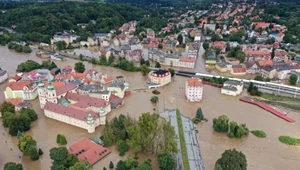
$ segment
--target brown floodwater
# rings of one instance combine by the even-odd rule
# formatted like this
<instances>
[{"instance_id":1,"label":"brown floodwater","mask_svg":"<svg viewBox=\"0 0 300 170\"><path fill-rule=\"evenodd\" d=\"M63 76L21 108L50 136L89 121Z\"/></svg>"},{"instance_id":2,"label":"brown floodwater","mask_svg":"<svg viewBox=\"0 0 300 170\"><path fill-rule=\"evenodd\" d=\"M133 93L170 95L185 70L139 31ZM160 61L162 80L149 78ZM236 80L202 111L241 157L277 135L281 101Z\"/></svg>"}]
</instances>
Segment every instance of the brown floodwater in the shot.
<instances>
[{"instance_id":1,"label":"brown floodwater","mask_svg":"<svg viewBox=\"0 0 300 170\"><path fill-rule=\"evenodd\" d=\"M137 119L143 112L153 112L156 107L158 110L179 108L184 115L191 118L195 116L195 113L198 107L202 107L203 111L209 122L197 124L198 136L203 159L207 170L212 170L216 161L224 150L234 148L243 152L247 158L249 170L299 170L300 164L300 146L289 146L282 144L278 141L278 136L283 135L288 135L296 137L300 137L300 125L296 122L300 122L300 113L289 111L289 116L295 119L296 123L291 124L257 107L239 101L237 97L226 96L220 94L220 89L208 86L204 86L204 93L203 100L199 103L190 103L185 100L184 89L186 78L177 76L172 80L175 81L165 87L157 89L162 93L159 96L159 102L157 107L150 103L150 99L153 95L150 90L132 91L136 89L146 89L146 82L147 78L140 73L130 73L115 68L99 66L94 66L85 62L86 69L93 68L97 70L114 76L123 75L129 83L130 88L132 95L126 98L126 103L123 107L113 110L108 116L108 120L121 114L129 114ZM45 152L39 161L32 161L26 156L23 157L17 146L17 138L9 135L7 129L0 125L0 134L1 138L0 143L0 168L2 169L5 162L12 161L22 163L26 170L46 170L50 169L51 163L49 156L49 150L53 147L57 147L56 140L57 133L64 134L67 138L68 142L68 146L83 137L90 137L101 136L103 127L98 127L95 133L90 134L85 130L72 126L47 118L43 115L43 111L39 108L38 99L32 102L39 116L39 120L32 123L32 129L25 134L31 134L36 141L38 146ZM246 123L250 130L263 130L267 133L268 137L264 139L260 139L250 134L248 137L241 139L230 139L224 134L214 132L212 128L212 119L225 113L230 119L239 123ZM5 47L0 47L0 67L8 71L11 75L15 74L16 67L19 63L31 59L41 63L41 58L35 57L35 50L30 54L20 54L9 50ZM104 166L108 167L110 160L116 164L118 160L125 159L129 155L134 156L130 150L125 156L120 157L115 147L111 146L112 153L97 163L93 169L101 170ZM139 154L139 162L149 158L152 159L153 169L155 170L159 169L154 156L145 154ZM70 59L64 62L54 61L60 67L67 65L73 65L77 61ZM3 91L7 84L7 82L0 85L0 90ZM1 100L5 97L2 92L0 95Z\"/></svg>"}]
</instances>

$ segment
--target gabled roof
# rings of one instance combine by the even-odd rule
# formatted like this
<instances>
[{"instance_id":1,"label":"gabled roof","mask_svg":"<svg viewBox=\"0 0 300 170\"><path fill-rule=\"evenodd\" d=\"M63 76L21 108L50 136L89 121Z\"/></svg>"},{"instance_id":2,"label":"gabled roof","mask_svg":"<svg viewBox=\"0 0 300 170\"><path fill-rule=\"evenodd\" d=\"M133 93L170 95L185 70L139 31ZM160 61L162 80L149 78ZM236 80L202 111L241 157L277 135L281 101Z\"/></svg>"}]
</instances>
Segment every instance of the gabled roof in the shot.
<instances>
[{"instance_id":1,"label":"gabled roof","mask_svg":"<svg viewBox=\"0 0 300 170\"><path fill-rule=\"evenodd\" d=\"M91 97L87 95L82 95L75 93L68 92L65 97L66 99L76 101L76 103L72 105L80 108L87 108L91 106L96 107L98 108L103 107L103 108L107 106L109 104L104 100L99 98Z\"/></svg>"},{"instance_id":2,"label":"gabled roof","mask_svg":"<svg viewBox=\"0 0 300 170\"><path fill-rule=\"evenodd\" d=\"M72 83L69 83L69 84L56 88L56 94L57 96L70 91L76 89L77 89L78 86Z\"/></svg>"},{"instance_id":3,"label":"gabled roof","mask_svg":"<svg viewBox=\"0 0 300 170\"><path fill-rule=\"evenodd\" d=\"M259 62L258 60L258 64L261 68L262 67L269 65L267 66L273 66L273 61L271 60L260 60Z\"/></svg>"},{"instance_id":4,"label":"gabled roof","mask_svg":"<svg viewBox=\"0 0 300 170\"><path fill-rule=\"evenodd\" d=\"M68 150L68 152L77 156L79 160L84 161L88 161L90 165L94 165L97 162L103 158L111 152L110 150L95 143L89 139L88 138L84 138L71 145Z\"/></svg>"},{"instance_id":5,"label":"gabled roof","mask_svg":"<svg viewBox=\"0 0 300 170\"><path fill-rule=\"evenodd\" d=\"M203 85L202 81L199 79L194 77L187 80L188 87L189 86L198 87L202 87Z\"/></svg>"},{"instance_id":6,"label":"gabled roof","mask_svg":"<svg viewBox=\"0 0 300 170\"><path fill-rule=\"evenodd\" d=\"M23 81L19 82L11 82L8 84L8 88L9 87L13 90L23 90L24 86L26 86L30 85L31 82L29 81Z\"/></svg>"}]
</instances>

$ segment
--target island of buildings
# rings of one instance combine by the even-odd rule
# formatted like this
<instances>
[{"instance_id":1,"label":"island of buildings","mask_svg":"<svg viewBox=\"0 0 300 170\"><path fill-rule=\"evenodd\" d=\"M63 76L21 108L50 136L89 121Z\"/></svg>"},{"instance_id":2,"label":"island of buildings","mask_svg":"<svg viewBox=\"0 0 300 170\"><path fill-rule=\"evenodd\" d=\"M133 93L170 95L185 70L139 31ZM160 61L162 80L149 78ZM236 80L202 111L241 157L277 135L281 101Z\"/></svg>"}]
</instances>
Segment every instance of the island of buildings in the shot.
<instances>
[{"instance_id":1,"label":"island of buildings","mask_svg":"<svg viewBox=\"0 0 300 170\"><path fill-rule=\"evenodd\" d=\"M161 87L165 85L170 83L171 81L171 73L169 71L163 70L160 69L160 70L150 72L149 75L148 89L149 88L154 88Z\"/></svg>"}]
</instances>

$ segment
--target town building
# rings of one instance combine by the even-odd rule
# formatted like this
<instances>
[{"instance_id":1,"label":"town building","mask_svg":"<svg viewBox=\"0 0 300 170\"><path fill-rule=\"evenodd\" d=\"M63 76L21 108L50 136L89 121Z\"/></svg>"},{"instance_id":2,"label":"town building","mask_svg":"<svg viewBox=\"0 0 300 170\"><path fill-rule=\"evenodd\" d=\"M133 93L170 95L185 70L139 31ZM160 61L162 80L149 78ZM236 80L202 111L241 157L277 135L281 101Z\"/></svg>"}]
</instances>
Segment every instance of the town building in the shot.
<instances>
[{"instance_id":1,"label":"town building","mask_svg":"<svg viewBox=\"0 0 300 170\"><path fill-rule=\"evenodd\" d=\"M212 43L211 47L215 49L219 49L221 53L225 53L226 51L226 44L224 42L220 41L216 41Z\"/></svg>"},{"instance_id":2,"label":"town building","mask_svg":"<svg viewBox=\"0 0 300 170\"><path fill-rule=\"evenodd\" d=\"M21 81L19 82L13 82L9 83L4 92L5 97L6 99L11 98L21 98L24 100L32 100L36 98L38 94L37 93L37 87L38 87L37 83L29 81Z\"/></svg>"},{"instance_id":3,"label":"town building","mask_svg":"<svg viewBox=\"0 0 300 170\"><path fill-rule=\"evenodd\" d=\"M237 81L227 80L229 81L225 81L221 90L221 94L231 95L232 96L236 96L240 94L241 94L241 93L243 90L243 83L238 81Z\"/></svg>"},{"instance_id":4,"label":"town building","mask_svg":"<svg viewBox=\"0 0 300 170\"><path fill-rule=\"evenodd\" d=\"M216 24L204 24L204 30L207 30L208 29L214 32L215 32L216 28Z\"/></svg>"},{"instance_id":5,"label":"town building","mask_svg":"<svg viewBox=\"0 0 300 170\"><path fill-rule=\"evenodd\" d=\"M275 68L271 66L266 66L262 68L260 74L261 72L261 75L265 78L270 78L271 79L275 77L277 73Z\"/></svg>"},{"instance_id":6,"label":"town building","mask_svg":"<svg viewBox=\"0 0 300 170\"><path fill-rule=\"evenodd\" d=\"M202 100L203 92L203 85L202 80L201 80L197 78L189 78L191 79L187 80L186 85L186 90L185 94L188 101L194 102L198 102Z\"/></svg>"},{"instance_id":7,"label":"town building","mask_svg":"<svg viewBox=\"0 0 300 170\"><path fill-rule=\"evenodd\" d=\"M98 144L87 138L84 138L82 139L68 147L68 152L77 156L78 160L82 161L86 161L90 164L88 165L93 165L106 156L112 152L108 149Z\"/></svg>"},{"instance_id":8,"label":"town building","mask_svg":"<svg viewBox=\"0 0 300 170\"><path fill-rule=\"evenodd\" d=\"M0 83L1 83L7 80L8 78L8 74L6 70L0 70Z\"/></svg>"},{"instance_id":9,"label":"town building","mask_svg":"<svg viewBox=\"0 0 300 170\"><path fill-rule=\"evenodd\" d=\"M17 75L15 75L15 76L9 79L9 83L13 82L17 82L21 80L23 78L21 76Z\"/></svg>"},{"instance_id":10,"label":"town building","mask_svg":"<svg viewBox=\"0 0 300 170\"><path fill-rule=\"evenodd\" d=\"M241 75L245 75L246 73L246 68L244 67L238 67L232 66L230 73L233 75L240 76Z\"/></svg>"},{"instance_id":11,"label":"town building","mask_svg":"<svg viewBox=\"0 0 300 170\"><path fill-rule=\"evenodd\" d=\"M226 72L230 71L232 68L232 64L228 62L218 62L217 64L216 62L215 68L219 71L223 73Z\"/></svg>"},{"instance_id":12,"label":"town building","mask_svg":"<svg viewBox=\"0 0 300 170\"><path fill-rule=\"evenodd\" d=\"M29 102L24 101L22 98L7 98L9 99L5 99L5 101L10 103L14 105L15 107L15 111L17 112L21 110L23 108L32 108L32 104Z\"/></svg>"},{"instance_id":13,"label":"town building","mask_svg":"<svg viewBox=\"0 0 300 170\"><path fill-rule=\"evenodd\" d=\"M50 40L51 44L54 44L60 41L64 41L65 42L67 46L78 38L78 36L77 35L65 33L57 32Z\"/></svg>"},{"instance_id":14,"label":"town building","mask_svg":"<svg viewBox=\"0 0 300 170\"><path fill-rule=\"evenodd\" d=\"M120 98L124 98L125 92L125 86L123 82L119 81L114 81L114 82L110 84L107 88L108 91L112 92L112 94L113 94Z\"/></svg>"},{"instance_id":15,"label":"town building","mask_svg":"<svg viewBox=\"0 0 300 170\"><path fill-rule=\"evenodd\" d=\"M205 63L208 64L212 64L212 65L216 64L217 60L216 51L211 49L211 50L208 51L206 55L206 59Z\"/></svg>"},{"instance_id":16,"label":"town building","mask_svg":"<svg viewBox=\"0 0 300 170\"><path fill-rule=\"evenodd\" d=\"M148 88L154 88L163 86L171 82L171 73L169 71L163 70L156 70L158 71L153 71L149 73L149 77Z\"/></svg>"},{"instance_id":17,"label":"town building","mask_svg":"<svg viewBox=\"0 0 300 170\"><path fill-rule=\"evenodd\" d=\"M41 79L38 86L39 99L41 108L45 110L44 111L45 116L56 120L62 122L81 128L86 129L90 133L95 132L95 128L106 123L106 116L111 110L111 105L107 102L105 100L85 95L81 95L76 93L77 86L71 83L64 86L55 89L49 80L47 89Z\"/></svg>"}]
</instances>

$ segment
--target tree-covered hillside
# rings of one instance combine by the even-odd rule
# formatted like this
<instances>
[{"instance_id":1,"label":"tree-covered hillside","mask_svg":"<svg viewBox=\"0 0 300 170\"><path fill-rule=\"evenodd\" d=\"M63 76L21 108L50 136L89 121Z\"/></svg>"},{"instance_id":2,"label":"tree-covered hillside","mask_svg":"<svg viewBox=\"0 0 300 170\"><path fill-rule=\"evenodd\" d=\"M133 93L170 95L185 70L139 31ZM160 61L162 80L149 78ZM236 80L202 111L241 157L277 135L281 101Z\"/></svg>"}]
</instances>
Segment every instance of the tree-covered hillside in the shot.
<instances>
[{"instance_id":1,"label":"tree-covered hillside","mask_svg":"<svg viewBox=\"0 0 300 170\"><path fill-rule=\"evenodd\" d=\"M88 3L68 2L61 2L57 3L45 3L25 4L9 9L4 13L0 13L0 25L2 26L11 27L12 25L16 25L16 31L26 34L28 39L34 41L38 40L43 41L49 40L50 36L57 32L67 30L65 31L73 30L78 34L85 37L89 34L97 32L108 32L112 29L116 29L126 22L133 20L138 20L145 15L144 10L127 4ZM78 23L88 23L87 27L83 29L77 26Z\"/></svg>"}]
</instances>

